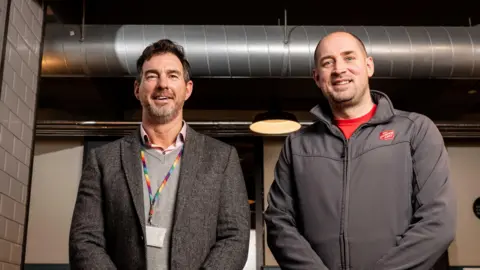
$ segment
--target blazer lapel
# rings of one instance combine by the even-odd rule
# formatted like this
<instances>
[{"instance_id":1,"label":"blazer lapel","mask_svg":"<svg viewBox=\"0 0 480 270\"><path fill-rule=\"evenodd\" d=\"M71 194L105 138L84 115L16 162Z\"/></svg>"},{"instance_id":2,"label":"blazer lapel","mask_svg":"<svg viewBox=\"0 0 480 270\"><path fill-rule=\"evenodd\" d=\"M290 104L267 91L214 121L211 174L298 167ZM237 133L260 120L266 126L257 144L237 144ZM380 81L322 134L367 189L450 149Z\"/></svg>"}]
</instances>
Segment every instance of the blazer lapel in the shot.
<instances>
[{"instance_id":1,"label":"blazer lapel","mask_svg":"<svg viewBox=\"0 0 480 270\"><path fill-rule=\"evenodd\" d=\"M184 211L185 207L188 203L191 196L190 196L196 177L202 158L202 153L201 149L203 144L203 139L198 133L188 126L187 127L186 136L184 148L184 154L182 158L179 179L177 194L175 211L174 218L174 229L175 227L175 223L180 220Z\"/></svg>"},{"instance_id":2,"label":"blazer lapel","mask_svg":"<svg viewBox=\"0 0 480 270\"><path fill-rule=\"evenodd\" d=\"M121 146L121 153L122 163L125 173L129 190L133 199L133 203L141 225L143 234L145 237L145 214L144 210L143 189L142 169L140 163L140 131L138 128L135 133L123 140Z\"/></svg>"}]
</instances>

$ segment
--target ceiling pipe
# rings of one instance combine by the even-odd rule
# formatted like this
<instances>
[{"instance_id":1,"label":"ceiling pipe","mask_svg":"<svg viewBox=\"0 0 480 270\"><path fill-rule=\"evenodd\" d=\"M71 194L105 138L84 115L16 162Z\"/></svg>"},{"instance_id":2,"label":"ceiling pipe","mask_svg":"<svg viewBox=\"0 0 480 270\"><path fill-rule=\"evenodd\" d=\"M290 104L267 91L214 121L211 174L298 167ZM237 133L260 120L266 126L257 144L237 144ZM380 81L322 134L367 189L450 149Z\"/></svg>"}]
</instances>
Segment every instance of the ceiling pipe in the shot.
<instances>
[{"instance_id":1,"label":"ceiling pipe","mask_svg":"<svg viewBox=\"0 0 480 270\"><path fill-rule=\"evenodd\" d=\"M159 39L169 38L184 46L188 58L191 64L193 76L214 78L259 77L271 78L275 77L310 78L314 67L313 54L318 41L327 34L337 30L348 31L358 36L365 44L368 53L375 59L375 78L400 78L404 79L419 78L480 79L480 26L466 27L393 27L371 26L296 26L288 27L289 42L285 43L284 26L234 26L212 25L85 25L84 31L80 31L82 26L75 25L47 24L42 63L42 76L86 76L97 77L108 76L115 77L136 75L136 60L146 46ZM79 42L78 34L88 32L83 42ZM283 70L286 61L287 71Z\"/></svg>"}]
</instances>

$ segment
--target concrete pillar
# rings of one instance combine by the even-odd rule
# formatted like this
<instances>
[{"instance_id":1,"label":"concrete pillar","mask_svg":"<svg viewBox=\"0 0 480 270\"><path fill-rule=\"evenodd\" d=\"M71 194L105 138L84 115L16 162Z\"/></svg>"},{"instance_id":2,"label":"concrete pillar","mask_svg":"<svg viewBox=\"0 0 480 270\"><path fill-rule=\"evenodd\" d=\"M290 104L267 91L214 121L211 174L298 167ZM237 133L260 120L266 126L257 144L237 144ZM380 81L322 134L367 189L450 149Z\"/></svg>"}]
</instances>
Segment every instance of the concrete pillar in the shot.
<instances>
[{"instance_id":1,"label":"concrete pillar","mask_svg":"<svg viewBox=\"0 0 480 270\"><path fill-rule=\"evenodd\" d=\"M34 127L37 95L37 87L39 76L43 38L43 22L44 14L43 3L33 0L0 0L0 79L1 83L0 116L0 269L6 270L13 269L19 269L24 257L24 236L26 232L29 200L29 188L31 176L32 152L35 129Z\"/></svg>"}]
</instances>

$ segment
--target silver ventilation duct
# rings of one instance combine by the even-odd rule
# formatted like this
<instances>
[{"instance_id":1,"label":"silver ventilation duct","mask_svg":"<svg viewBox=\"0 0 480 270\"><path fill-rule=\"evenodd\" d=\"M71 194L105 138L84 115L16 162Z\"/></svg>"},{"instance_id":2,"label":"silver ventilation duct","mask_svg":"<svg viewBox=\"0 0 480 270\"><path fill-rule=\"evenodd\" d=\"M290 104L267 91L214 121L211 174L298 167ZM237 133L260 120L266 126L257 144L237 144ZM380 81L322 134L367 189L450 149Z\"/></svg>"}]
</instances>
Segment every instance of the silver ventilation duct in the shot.
<instances>
[{"instance_id":1,"label":"silver ventilation duct","mask_svg":"<svg viewBox=\"0 0 480 270\"><path fill-rule=\"evenodd\" d=\"M284 26L161 25L85 25L85 42L80 42L80 26L49 24L46 28L42 69L42 76L136 76L136 60L146 46L159 39L169 38L184 46L188 58L191 64L193 77L278 77L282 76L296 78L311 77L313 65L313 54L318 41L324 36L332 31L343 30L353 33L365 42L367 51L375 60L375 78L449 78L453 79L468 78L480 78L480 26L468 27L409 27L351 26L300 26L287 28L288 44L284 43Z\"/></svg>"}]
</instances>

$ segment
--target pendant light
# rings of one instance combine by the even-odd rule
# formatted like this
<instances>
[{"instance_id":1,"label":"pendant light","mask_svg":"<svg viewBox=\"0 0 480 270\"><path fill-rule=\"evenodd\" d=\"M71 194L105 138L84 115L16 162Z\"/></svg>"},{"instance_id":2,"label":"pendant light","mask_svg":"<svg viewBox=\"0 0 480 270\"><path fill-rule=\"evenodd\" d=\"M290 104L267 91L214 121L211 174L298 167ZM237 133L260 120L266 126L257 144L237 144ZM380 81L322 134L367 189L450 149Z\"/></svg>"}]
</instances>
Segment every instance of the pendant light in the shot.
<instances>
[{"instance_id":1,"label":"pendant light","mask_svg":"<svg viewBox=\"0 0 480 270\"><path fill-rule=\"evenodd\" d=\"M250 126L250 130L256 133L266 135L281 135L286 134L297 131L301 126L294 114L282 111L276 110L274 111L270 111L256 115L254 120Z\"/></svg>"},{"instance_id":2,"label":"pendant light","mask_svg":"<svg viewBox=\"0 0 480 270\"><path fill-rule=\"evenodd\" d=\"M284 80L273 80L268 90L270 98L270 105L268 111L260 114L256 115L251 125L249 126L250 130L256 133L264 135L284 135L299 130L301 126L294 114L283 111L279 95L277 90L284 88L286 84ZM282 78L286 73L286 68L282 73Z\"/></svg>"}]
</instances>

